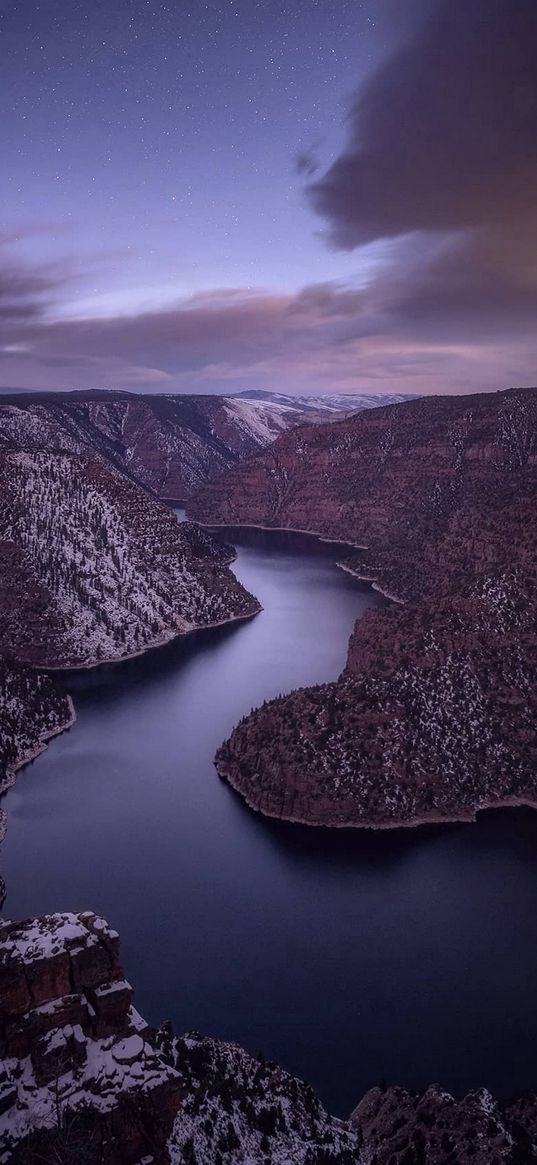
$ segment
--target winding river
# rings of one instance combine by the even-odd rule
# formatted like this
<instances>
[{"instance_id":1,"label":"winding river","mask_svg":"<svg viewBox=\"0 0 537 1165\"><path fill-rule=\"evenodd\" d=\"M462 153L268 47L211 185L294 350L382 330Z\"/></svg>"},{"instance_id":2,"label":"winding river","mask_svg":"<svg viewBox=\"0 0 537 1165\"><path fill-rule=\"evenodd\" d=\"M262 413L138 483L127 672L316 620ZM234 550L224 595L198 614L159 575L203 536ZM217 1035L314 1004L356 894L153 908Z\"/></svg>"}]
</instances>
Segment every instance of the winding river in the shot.
<instances>
[{"instance_id":1,"label":"winding river","mask_svg":"<svg viewBox=\"0 0 537 1165\"><path fill-rule=\"evenodd\" d=\"M136 988L136 1006L149 1021L171 1018L178 1031L193 1029L236 1040L310 1080L330 1109L344 1116L366 1088L382 1079L416 1087L434 1080L457 1092L484 1082L502 1095L537 1084L537 1052L533 1021L537 975L537 813L514 811L483 815L477 824L379 834L315 831L257 818L216 776L212 761L215 749L241 715L263 699L304 684L335 678L341 669L353 621L368 606L382 604L380 596L335 567L335 549L302 536L241 533L235 573L262 601L265 610L250 622L194 637L127 664L77 676L71 682L78 722L25 771L5 799L9 829L2 850L7 916L18 917L60 909L95 909L120 930L125 967Z\"/></svg>"}]
</instances>

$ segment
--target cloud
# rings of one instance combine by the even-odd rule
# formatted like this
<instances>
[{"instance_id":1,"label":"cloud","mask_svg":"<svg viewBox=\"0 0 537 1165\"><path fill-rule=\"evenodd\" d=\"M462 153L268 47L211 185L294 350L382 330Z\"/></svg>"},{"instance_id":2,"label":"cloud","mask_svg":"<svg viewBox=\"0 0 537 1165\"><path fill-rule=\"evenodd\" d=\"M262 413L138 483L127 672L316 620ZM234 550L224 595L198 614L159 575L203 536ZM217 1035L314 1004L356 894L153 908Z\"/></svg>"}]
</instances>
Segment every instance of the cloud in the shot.
<instances>
[{"instance_id":1,"label":"cloud","mask_svg":"<svg viewBox=\"0 0 537 1165\"><path fill-rule=\"evenodd\" d=\"M63 281L58 274L48 270L36 271L26 270L16 265L6 265L0 272L0 326L40 318L61 286Z\"/></svg>"},{"instance_id":2,"label":"cloud","mask_svg":"<svg viewBox=\"0 0 537 1165\"><path fill-rule=\"evenodd\" d=\"M335 245L349 248L376 239L423 231L461 231L489 224L505 228L522 219L535 221L537 176L537 11L535 0L446 0L426 1L424 22L412 41L404 45L375 73L357 95L350 113L348 146L323 177L309 187L314 208L327 219Z\"/></svg>"},{"instance_id":3,"label":"cloud","mask_svg":"<svg viewBox=\"0 0 537 1165\"><path fill-rule=\"evenodd\" d=\"M184 300L167 310L95 319L53 319L44 306L41 285L24 280L26 314L0 321L0 380L12 386L54 388L120 386L139 391L227 392L246 387L308 391L390 391L397 385L401 391L466 391L532 382L537 353L537 342L532 336L493 337L474 320L463 333L457 313L457 282L446 280L446 267L452 258L439 246L424 258L414 239L403 240L402 251L368 287L355 287L336 282L311 285L297 294L279 295L259 291L214 289ZM443 310L437 312L431 283L437 280L444 298Z\"/></svg>"},{"instance_id":4,"label":"cloud","mask_svg":"<svg viewBox=\"0 0 537 1165\"><path fill-rule=\"evenodd\" d=\"M394 380L412 375L459 391L467 386L491 387L502 374L509 383L537 381L535 326L537 314L537 3L533 0L436 0L426 2L417 29L363 86L354 99L348 119L348 144L326 173L307 187L312 206L325 220L332 245L350 250L390 239L389 257L364 291L359 310L362 326L361 362L366 361L371 376L390 368ZM376 364L371 339L375 332L383 337ZM356 335L359 320L355 318L350 331Z\"/></svg>"},{"instance_id":5,"label":"cloud","mask_svg":"<svg viewBox=\"0 0 537 1165\"><path fill-rule=\"evenodd\" d=\"M311 178L320 168L320 163L313 150L309 151L302 151L296 156L295 163L296 170L299 175Z\"/></svg>"}]
</instances>

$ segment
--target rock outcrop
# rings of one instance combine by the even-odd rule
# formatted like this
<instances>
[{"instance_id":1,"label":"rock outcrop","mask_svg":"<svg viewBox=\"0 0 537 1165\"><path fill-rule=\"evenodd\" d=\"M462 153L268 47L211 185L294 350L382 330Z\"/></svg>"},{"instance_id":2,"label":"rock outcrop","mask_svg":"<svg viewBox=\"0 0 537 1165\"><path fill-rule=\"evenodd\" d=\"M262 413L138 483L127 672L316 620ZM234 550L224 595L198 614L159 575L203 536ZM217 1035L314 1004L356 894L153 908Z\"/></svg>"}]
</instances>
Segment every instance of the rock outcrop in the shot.
<instances>
[{"instance_id":1,"label":"rock outcrop","mask_svg":"<svg viewBox=\"0 0 537 1165\"><path fill-rule=\"evenodd\" d=\"M157 1048L165 1060L178 1072L184 1092L184 1101L170 1137L169 1148L173 1165L182 1165L186 1162L204 1165L263 1165L268 1162L280 1165L367 1165L360 1151L362 1138L359 1131L347 1122L328 1114L311 1088L273 1062L251 1056L236 1044L218 1041L193 1033L177 1038L166 1027L157 1033Z\"/></svg>"},{"instance_id":2,"label":"rock outcrop","mask_svg":"<svg viewBox=\"0 0 537 1165\"><path fill-rule=\"evenodd\" d=\"M351 545L344 567L405 603L365 614L354 629L345 670L337 683L299 691L265 705L243 720L217 754L217 768L254 808L272 816L319 825L390 827L442 820L469 820L482 807L537 802L537 739L535 734L537 674L537 391L516 390L470 397L422 399L361 414L333 425L307 428L281 438L268 452L226 475L218 491L206 485L191 502L189 514L208 523L308 529Z\"/></svg>"},{"instance_id":3,"label":"rock outcrop","mask_svg":"<svg viewBox=\"0 0 537 1165\"><path fill-rule=\"evenodd\" d=\"M164 1062L148 1039L148 1028L132 1005L132 991L120 964L118 935L98 916L88 912L81 914L54 914L20 923L6 922L0 928L0 1161L101 1161L105 1164L168 1161L167 1142L183 1094L178 1074Z\"/></svg>"},{"instance_id":4,"label":"rock outcrop","mask_svg":"<svg viewBox=\"0 0 537 1165\"><path fill-rule=\"evenodd\" d=\"M422 1092L410 1092L401 1088L375 1088L368 1092L351 1115L351 1124L360 1132L367 1154L365 1159L373 1165L492 1165L527 1165L537 1160L537 1097L530 1093L508 1103L500 1103L484 1088L469 1093L459 1101L434 1084Z\"/></svg>"}]
</instances>

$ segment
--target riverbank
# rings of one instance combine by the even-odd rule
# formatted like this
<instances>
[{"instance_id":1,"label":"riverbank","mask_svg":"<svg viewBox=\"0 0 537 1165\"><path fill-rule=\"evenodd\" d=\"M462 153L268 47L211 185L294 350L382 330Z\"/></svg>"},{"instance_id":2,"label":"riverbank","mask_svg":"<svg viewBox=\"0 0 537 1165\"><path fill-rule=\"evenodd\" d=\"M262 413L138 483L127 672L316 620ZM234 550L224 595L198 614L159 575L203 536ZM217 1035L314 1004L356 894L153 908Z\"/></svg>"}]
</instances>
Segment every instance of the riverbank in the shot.
<instances>
[{"instance_id":1,"label":"riverbank","mask_svg":"<svg viewBox=\"0 0 537 1165\"><path fill-rule=\"evenodd\" d=\"M312 529L286 527L275 527L253 524L230 525L226 523L204 523L196 520L196 524L209 530L250 531L248 530L279 534L297 534L314 538L324 544L345 548L351 551L356 550L364 551L370 549L367 545L347 541L343 539L330 538ZM336 566L358 580L369 583L372 589L390 601L403 605L406 600L382 587L375 576L363 575L342 561L337 561Z\"/></svg>"},{"instance_id":2,"label":"riverbank","mask_svg":"<svg viewBox=\"0 0 537 1165\"><path fill-rule=\"evenodd\" d=\"M416 829L431 826L476 823L478 814L495 810L525 808L537 811L537 798L515 796L481 802L473 808L463 809L448 815L422 814L406 820L400 819L389 819L339 822L331 820L316 821L300 816L268 813L255 803L233 778L229 767L225 762L215 760L214 765L220 779L237 793L251 810L268 820L285 822L308 827L314 830L333 829L376 832Z\"/></svg>"},{"instance_id":3,"label":"riverbank","mask_svg":"<svg viewBox=\"0 0 537 1165\"><path fill-rule=\"evenodd\" d=\"M393 593L386 590L379 585L375 580L375 576L367 576L359 573L347 564L337 561L336 566L358 580L369 583L373 589L384 597L393 602L403 605L407 601Z\"/></svg>"},{"instance_id":4,"label":"riverbank","mask_svg":"<svg viewBox=\"0 0 537 1165\"><path fill-rule=\"evenodd\" d=\"M208 523L201 522L197 519L189 519L187 514L187 520L192 521L197 525L210 530L224 529L245 531L252 530L257 530L272 534L301 534L315 538L326 544L347 547L351 550L367 550L369 546L350 542L344 539L331 538L315 530L289 527L280 527L252 524Z\"/></svg>"},{"instance_id":5,"label":"riverbank","mask_svg":"<svg viewBox=\"0 0 537 1165\"><path fill-rule=\"evenodd\" d=\"M251 619L262 611L262 605L256 601L257 605L255 610L240 614L221 620L180 630L171 630L162 636L134 652L119 656L105 658L85 663L53 665L39 665L40 670L46 673L79 673L110 665L119 665L135 659L140 658L153 651L157 651L180 639L185 639L199 632L208 631Z\"/></svg>"},{"instance_id":6,"label":"riverbank","mask_svg":"<svg viewBox=\"0 0 537 1165\"><path fill-rule=\"evenodd\" d=\"M68 714L67 719L52 729L40 733L36 744L25 752L13 763L6 768L5 776L0 783L0 800L15 783L17 774L22 768L30 764L45 751L52 739L70 729L76 721L76 712L71 696L66 695L65 700L67 704ZM4 839L7 827L7 813L0 808L0 842Z\"/></svg>"}]
</instances>

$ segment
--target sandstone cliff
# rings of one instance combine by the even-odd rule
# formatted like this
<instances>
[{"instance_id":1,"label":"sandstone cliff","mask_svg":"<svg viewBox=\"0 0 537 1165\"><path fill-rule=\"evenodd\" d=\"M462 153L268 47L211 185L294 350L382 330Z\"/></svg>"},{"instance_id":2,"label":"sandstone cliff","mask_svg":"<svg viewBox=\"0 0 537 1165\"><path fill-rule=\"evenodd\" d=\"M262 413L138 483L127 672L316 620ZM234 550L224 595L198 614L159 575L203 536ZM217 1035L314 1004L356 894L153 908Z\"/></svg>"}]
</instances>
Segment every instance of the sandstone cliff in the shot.
<instances>
[{"instance_id":1,"label":"sandstone cliff","mask_svg":"<svg viewBox=\"0 0 537 1165\"><path fill-rule=\"evenodd\" d=\"M300 408L217 396L169 395L144 395L116 392L79 392L75 393L46 393L4 395L0 400L0 448L19 447L31 450L65 451L99 459L123 472L161 497L181 501L208 478L273 441L281 432L301 422L303 415Z\"/></svg>"},{"instance_id":2,"label":"sandstone cliff","mask_svg":"<svg viewBox=\"0 0 537 1165\"><path fill-rule=\"evenodd\" d=\"M147 1026L132 1005L132 989L124 977L119 957L119 937L103 920L88 912L79 915L57 914L0 926L0 1159L1 1163L51 1161L134 1165L141 1160L168 1161L167 1140L183 1096L178 1074L163 1061L149 1041Z\"/></svg>"},{"instance_id":3,"label":"sandstone cliff","mask_svg":"<svg viewBox=\"0 0 537 1165\"><path fill-rule=\"evenodd\" d=\"M205 522L309 529L364 549L349 553L345 567L406 602L365 616L355 628L344 673L338 683L301 691L271 702L244 719L217 754L217 768L254 808L270 815L313 824L387 826L433 820L471 819L481 806L537 802L536 680L537 550L537 393L531 389L471 397L422 399L366 413L330 426L304 428L279 440L267 453L226 474L218 491L206 485L192 501L188 512Z\"/></svg>"}]
</instances>

